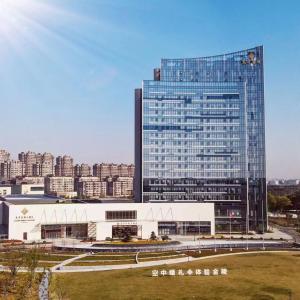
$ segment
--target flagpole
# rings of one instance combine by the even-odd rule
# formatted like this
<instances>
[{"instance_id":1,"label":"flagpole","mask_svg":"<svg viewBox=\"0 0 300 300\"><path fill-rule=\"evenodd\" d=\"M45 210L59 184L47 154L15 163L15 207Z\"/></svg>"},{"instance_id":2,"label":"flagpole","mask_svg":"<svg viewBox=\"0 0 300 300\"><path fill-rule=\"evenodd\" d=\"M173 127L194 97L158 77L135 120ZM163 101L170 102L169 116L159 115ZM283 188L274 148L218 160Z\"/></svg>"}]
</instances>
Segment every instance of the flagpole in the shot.
<instances>
[{"instance_id":1,"label":"flagpole","mask_svg":"<svg viewBox=\"0 0 300 300\"><path fill-rule=\"evenodd\" d=\"M216 235L214 235L214 252L217 252L216 245Z\"/></svg>"},{"instance_id":2,"label":"flagpole","mask_svg":"<svg viewBox=\"0 0 300 300\"><path fill-rule=\"evenodd\" d=\"M263 216L264 211L263 208L264 204L262 201L262 225L263 239L263 248L261 249L265 250L264 237L264 214Z\"/></svg>"},{"instance_id":3,"label":"flagpole","mask_svg":"<svg viewBox=\"0 0 300 300\"><path fill-rule=\"evenodd\" d=\"M229 217L230 221L230 251L232 251L231 240L231 211L230 213L230 219Z\"/></svg>"}]
</instances>

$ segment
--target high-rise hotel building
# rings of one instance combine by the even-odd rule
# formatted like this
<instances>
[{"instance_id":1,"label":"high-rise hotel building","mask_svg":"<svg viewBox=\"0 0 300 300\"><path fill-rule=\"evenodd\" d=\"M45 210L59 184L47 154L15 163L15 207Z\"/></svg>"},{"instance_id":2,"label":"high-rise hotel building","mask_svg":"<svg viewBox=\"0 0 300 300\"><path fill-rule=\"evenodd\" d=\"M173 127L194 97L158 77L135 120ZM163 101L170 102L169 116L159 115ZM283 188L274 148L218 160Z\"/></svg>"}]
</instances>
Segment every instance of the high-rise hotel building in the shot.
<instances>
[{"instance_id":1,"label":"high-rise hotel building","mask_svg":"<svg viewBox=\"0 0 300 300\"><path fill-rule=\"evenodd\" d=\"M263 46L257 47L232 53L208 57L180 59L162 59L160 68L154 69L154 80L144 80L141 89L135 89L135 199L139 202L211 202L215 204L215 212L216 232L243 232L251 230L263 230L267 226L265 151Z\"/></svg>"}]
</instances>

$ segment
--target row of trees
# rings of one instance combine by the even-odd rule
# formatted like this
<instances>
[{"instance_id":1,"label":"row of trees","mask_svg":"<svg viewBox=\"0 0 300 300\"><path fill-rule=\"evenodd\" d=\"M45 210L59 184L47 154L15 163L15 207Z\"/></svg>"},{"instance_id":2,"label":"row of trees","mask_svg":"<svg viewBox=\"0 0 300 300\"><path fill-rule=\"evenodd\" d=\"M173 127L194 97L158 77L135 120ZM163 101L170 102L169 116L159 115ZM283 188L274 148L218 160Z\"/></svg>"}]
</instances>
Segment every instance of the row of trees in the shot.
<instances>
[{"instance_id":1,"label":"row of trees","mask_svg":"<svg viewBox=\"0 0 300 300\"><path fill-rule=\"evenodd\" d=\"M270 192L268 194L268 203L269 211L274 212L282 212L288 209L300 210L300 191L298 191L294 193L289 195L277 195Z\"/></svg>"},{"instance_id":2,"label":"row of trees","mask_svg":"<svg viewBox=\"0 0 300 300\"><path fill-rule=\"evenodd\" d=\"M37 288L41 279L42 274L36 272L39 260L39 252L37 248L31 249L10 249L3 253L3 260L8 268L8 271L0 272L0 291L1 299L11 299L12 296L14 300L15 299L33 299L37 297ZM22 269L26 269L27 272L18 273Z\"/></svg>"},{"instance_id":3,"label":"row of trees","mask_svg":"<svg viewBox=\"0 0 300 300\"><path fill-rule=\"evenodd\" d=\"M274 212L282 212L287 209L291 208L292 204L292 203L291 199L287 196L273 195L275 194L269 193L268 194L268 205L269 211Z\"/></svg>"},{"instance_id":4,"label":"row of trees","mask_svg":"<svg viewBox=\"0 0 300 300\"><path fill-rule=\"evenodd\" d=\"M47 271L44 267L44 272L37 272L37 268L40 266L41 259L44 254L37 246L30 249L26 248L13 248L7 248L5 252L1 252L1 258L8 270L0 272L0 299L8 299L25 300L38 299L39 286L43 277L45 272L49 272L49 284L48 295L49 299L63 300L68 299L64 285L59 276L52 276L49 268Z\"/></svg>"}]
</instances>

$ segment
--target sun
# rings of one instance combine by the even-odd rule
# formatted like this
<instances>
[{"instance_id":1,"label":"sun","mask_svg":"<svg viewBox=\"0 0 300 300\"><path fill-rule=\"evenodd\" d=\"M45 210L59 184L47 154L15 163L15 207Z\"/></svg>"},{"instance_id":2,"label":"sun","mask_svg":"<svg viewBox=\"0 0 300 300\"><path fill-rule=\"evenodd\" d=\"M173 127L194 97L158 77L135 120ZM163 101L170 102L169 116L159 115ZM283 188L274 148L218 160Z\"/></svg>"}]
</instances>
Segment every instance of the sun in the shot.
<instances>
[{"instance_id":1,"label":"sun","mask_svg":"<svg viewBox=\"0 0 300 300\"><path fill-rule=\"evenodd\" d=\"M13 52L22 53L25 45L28 48L37 49L44 52L48 52L44 44L45 39L54 39L62 41L63 39L56 30L59 25L68 24L68 25L81 22L81 16L69 10L64 9L61 5L55 4L50 0L0 0L0 53L4 51L9 52L12 48Z\"/></svg>"},{"instance_id":2,"label":"sun","mask_svg":"<svg viewBox=\"0 0 300 300\"><path fill-rule=\"evenodd\" d=\"M20 29L21 29L21 27L25 25L24 23L24 19L26 16L26 14L30 12L30 6L32 6L33 2L34 1L28 0L0 0L0 33L5 34L10 34Z\"/></svg>"}]
</instances>

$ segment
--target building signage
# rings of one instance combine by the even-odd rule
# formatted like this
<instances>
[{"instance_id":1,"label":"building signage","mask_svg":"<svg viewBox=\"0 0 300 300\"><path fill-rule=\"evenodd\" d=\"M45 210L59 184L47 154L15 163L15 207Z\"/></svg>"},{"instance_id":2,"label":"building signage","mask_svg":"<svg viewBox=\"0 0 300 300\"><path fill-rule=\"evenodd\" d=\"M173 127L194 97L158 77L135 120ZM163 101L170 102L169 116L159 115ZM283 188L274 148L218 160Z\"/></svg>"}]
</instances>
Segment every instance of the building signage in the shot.
<instances>
[{"instance_id":1,"label":"building signage","mask_svg":"<svg viewBox=\"0 0 300 300\"><path fill-rule=\"evenodd\" d=\"M22 222L35 221L34 217L33 216L28 214L29 212L30 211L26 208L24 208L21 210L21 214L17 216L15 216L15 220L13 221L18 222Z\"/></svg>"},{"instance_id":2,"label":"building signage","mask_svg":"<svg viewBox=\"0 0 300 300\"><path fill-rule=\"evenodd\" d=\"M259 59L258 60L254 51L249 51L247 55L247 58L246 59L242 59L241 62L243 64L249 64L251 65L260 64L260 60Z\"/></svg>"},{"instance_id":3,"label":"building signage","mask_svg":"<svg viewBox=\"0 0 300 300\"><path fill-rule=\"evenodd\" d=\"M125 225L137 225L137 222L117 222L116 225L120 226Z\"/></svg>"},{"instance_id":4,"label":"building signage","mask_svg":"<svg viewBox=\"0 0 300 300\"><path fill-rule=\"evenodd\" d=\"M216 268L212 269L190 269L186 270L180 269L173 269L165 270L167 269L157 270L152 270L151 276L154 277L174 276L213 276L224 275L228 275L228 270L227 268L223 268L217 269L219 268Z\"/></svg>"}]
</instances>

